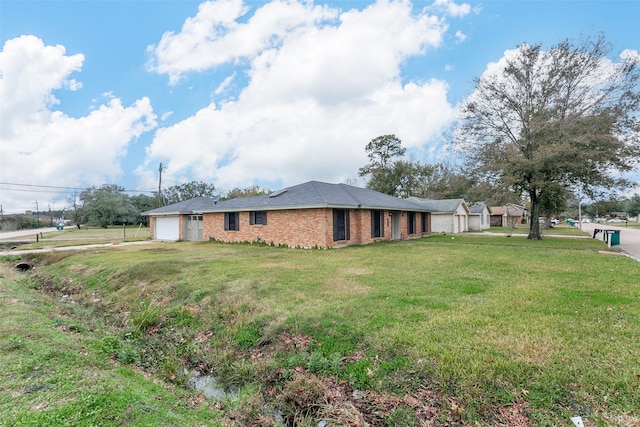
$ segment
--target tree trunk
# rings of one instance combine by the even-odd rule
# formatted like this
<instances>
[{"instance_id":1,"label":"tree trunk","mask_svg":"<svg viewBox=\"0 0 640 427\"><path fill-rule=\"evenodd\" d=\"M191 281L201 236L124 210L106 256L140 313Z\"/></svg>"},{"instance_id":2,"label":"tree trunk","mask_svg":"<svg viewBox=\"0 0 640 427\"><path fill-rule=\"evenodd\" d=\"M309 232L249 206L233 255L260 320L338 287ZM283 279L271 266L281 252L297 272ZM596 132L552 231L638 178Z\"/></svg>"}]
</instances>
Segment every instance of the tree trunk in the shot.
<instances>
[{"instance_id":1,"label":"tree trunk","mask_svg":"<svg viewBox=\"0 0 640 427\"><path fill-rule=\"evenodd\" d=\"M536 190L530 190L529 194L531 202L530 225L529 232L527 239L534 240L541 240L542 238L540 231L540 226L539 222L540 210L539 196Z\"/></svg>"}]
</instances>

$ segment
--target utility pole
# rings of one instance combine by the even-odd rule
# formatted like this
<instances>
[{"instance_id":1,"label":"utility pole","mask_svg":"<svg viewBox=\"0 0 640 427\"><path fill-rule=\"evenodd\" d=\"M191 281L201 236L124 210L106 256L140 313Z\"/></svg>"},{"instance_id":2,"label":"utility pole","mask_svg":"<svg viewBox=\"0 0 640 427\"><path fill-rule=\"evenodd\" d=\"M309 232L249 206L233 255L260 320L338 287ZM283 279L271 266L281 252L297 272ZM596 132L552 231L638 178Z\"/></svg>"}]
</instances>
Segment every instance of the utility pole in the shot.
<instances>
[{"instance_id":1,"label":"utility pole","mask_svg":"<svg viewBox=\"0 0 640 427\"><path fill-rule=\"evenodd\" d=\"M36 199L36 211L37 221L37 225L38 229L40 227L39 218L39 211L38 202Z\"/></svg>"},{"instance_id":2,"label":"utility pole","mask_svg":"<svg viewBox=\"0 0 640 427\"><path fill-rule=\"evenodd\" d=\"M161 185L162 181L163 163L161 162L159 166L159 175L158 194L158 207L160 207L162 203Z\"/></svg>"}]
</instances>

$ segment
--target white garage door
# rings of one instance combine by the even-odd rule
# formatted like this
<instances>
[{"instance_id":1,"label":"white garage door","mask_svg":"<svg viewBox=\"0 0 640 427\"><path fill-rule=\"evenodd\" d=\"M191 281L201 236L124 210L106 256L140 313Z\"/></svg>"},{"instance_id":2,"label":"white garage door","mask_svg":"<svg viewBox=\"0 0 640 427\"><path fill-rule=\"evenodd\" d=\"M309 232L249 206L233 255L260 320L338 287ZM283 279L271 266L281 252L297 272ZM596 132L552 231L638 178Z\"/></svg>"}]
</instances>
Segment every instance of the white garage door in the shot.
<instances>
[{"instance_id":1,"label":"white garage door","mask_svg":"<svg viewBox=\"0 0 640 427\"><path fill-rule=\"evenodd\" d=\"M176 215L175 217L157 217L155 221L155 239L162 240L172 240L174 241L179 239L179 219Z\"/></svg>"}]
</instances>

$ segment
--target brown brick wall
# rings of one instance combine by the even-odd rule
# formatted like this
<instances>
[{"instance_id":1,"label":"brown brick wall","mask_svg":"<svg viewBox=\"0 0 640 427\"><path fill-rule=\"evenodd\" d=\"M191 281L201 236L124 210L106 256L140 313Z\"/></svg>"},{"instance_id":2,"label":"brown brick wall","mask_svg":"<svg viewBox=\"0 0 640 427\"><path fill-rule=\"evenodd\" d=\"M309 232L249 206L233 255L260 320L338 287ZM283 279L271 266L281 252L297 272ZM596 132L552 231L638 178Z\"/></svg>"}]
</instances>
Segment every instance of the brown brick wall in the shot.
<instances>
[{"instance_id":1,"label":"brown brick wall","mask_svg":"<svg viewBox=\"0 0 640 427\"><path fill-rule=\"evenodd\" d=\"M388 211L384 211L384 236L375 239L371 237L371 211L367 209L350 209L350 240L333 242L333 210L329 208L319 209L296 209L267 211L267 225L249 225L249 212L239 212L239 231L224 231L224 213L205 213L203 217L204 237L205 241L211 238L226 242L262 242L304 247L338 247L356 244L365 244L392 238L391 219ZM407 214L403 211L401 218L401 239L420 237L428 233L421 233L420 222L421 214L416 212L416 233L411 235L407 234ZM183 232L181 223L181 237ZM430 232L430 221L428 221L429 228Z\"/></svg>"},{"instance_id":2,"label":"brown brick wall","mask_svg":"<svg viewBox=\"0 0 640 427\"><path fill-rule=\"evenodd\" d=\"M251 225L249 219L249 212L239 212L239 231L224 230L224 213L207 213L203 215L204 239L213 238L217 240L228 242L255 242L260 241L268 243L281 244L292 246L311 247L315 246L326 247L330 246L327 240L327 228L331 226L331 217L327 217L327 209L293 209L289 210L267 211L267 225Z\"/></svg>"}]
</instances>

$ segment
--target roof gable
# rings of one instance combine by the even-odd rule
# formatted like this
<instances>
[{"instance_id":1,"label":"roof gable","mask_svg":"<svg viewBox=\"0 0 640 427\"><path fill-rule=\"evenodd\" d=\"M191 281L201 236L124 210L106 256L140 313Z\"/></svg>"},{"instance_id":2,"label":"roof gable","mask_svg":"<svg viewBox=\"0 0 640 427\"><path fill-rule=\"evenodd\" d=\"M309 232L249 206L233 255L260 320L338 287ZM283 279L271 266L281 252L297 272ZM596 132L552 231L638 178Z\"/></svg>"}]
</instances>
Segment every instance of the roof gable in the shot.
<instances>
[{"instance_id":1,"label":"roof gable","mask_svg":"<svg viewBox=\"0 0 640 427\"><path fill-rule=\"evenodd\" d=\"M442 200L426 199L415 197L410 197L406 200L408 200L421 205L426 208L432 212L448 213L452 213L456 212L461 205L462 205L467 213L470 211L464 199L444 199Z\"/></svg>"},{"instance_id":2,"label":"roof gable","mask_svg":"<svg viewBox=\"0 0 640 427\"><path fill-rule=\"evenodd\" d=\"M476 202L469 207L470 213L475 214L482 214L485 210L485 208L488 213L490 213L490 211L488 207L482 202Z\"/></svg>"},{"instance_id":3,"label":"roof gable","mask_svg":"<svg viewBox=\"0 0 640 427\"><path fill-rule=\"evenodd\" d=\"M504 206L500 206L490 207L489 209L492 215L497 215L518 216L523 216L527 214L527 208L523 206L511 203L509 203Z\"/></svg>"}]
</instances>

